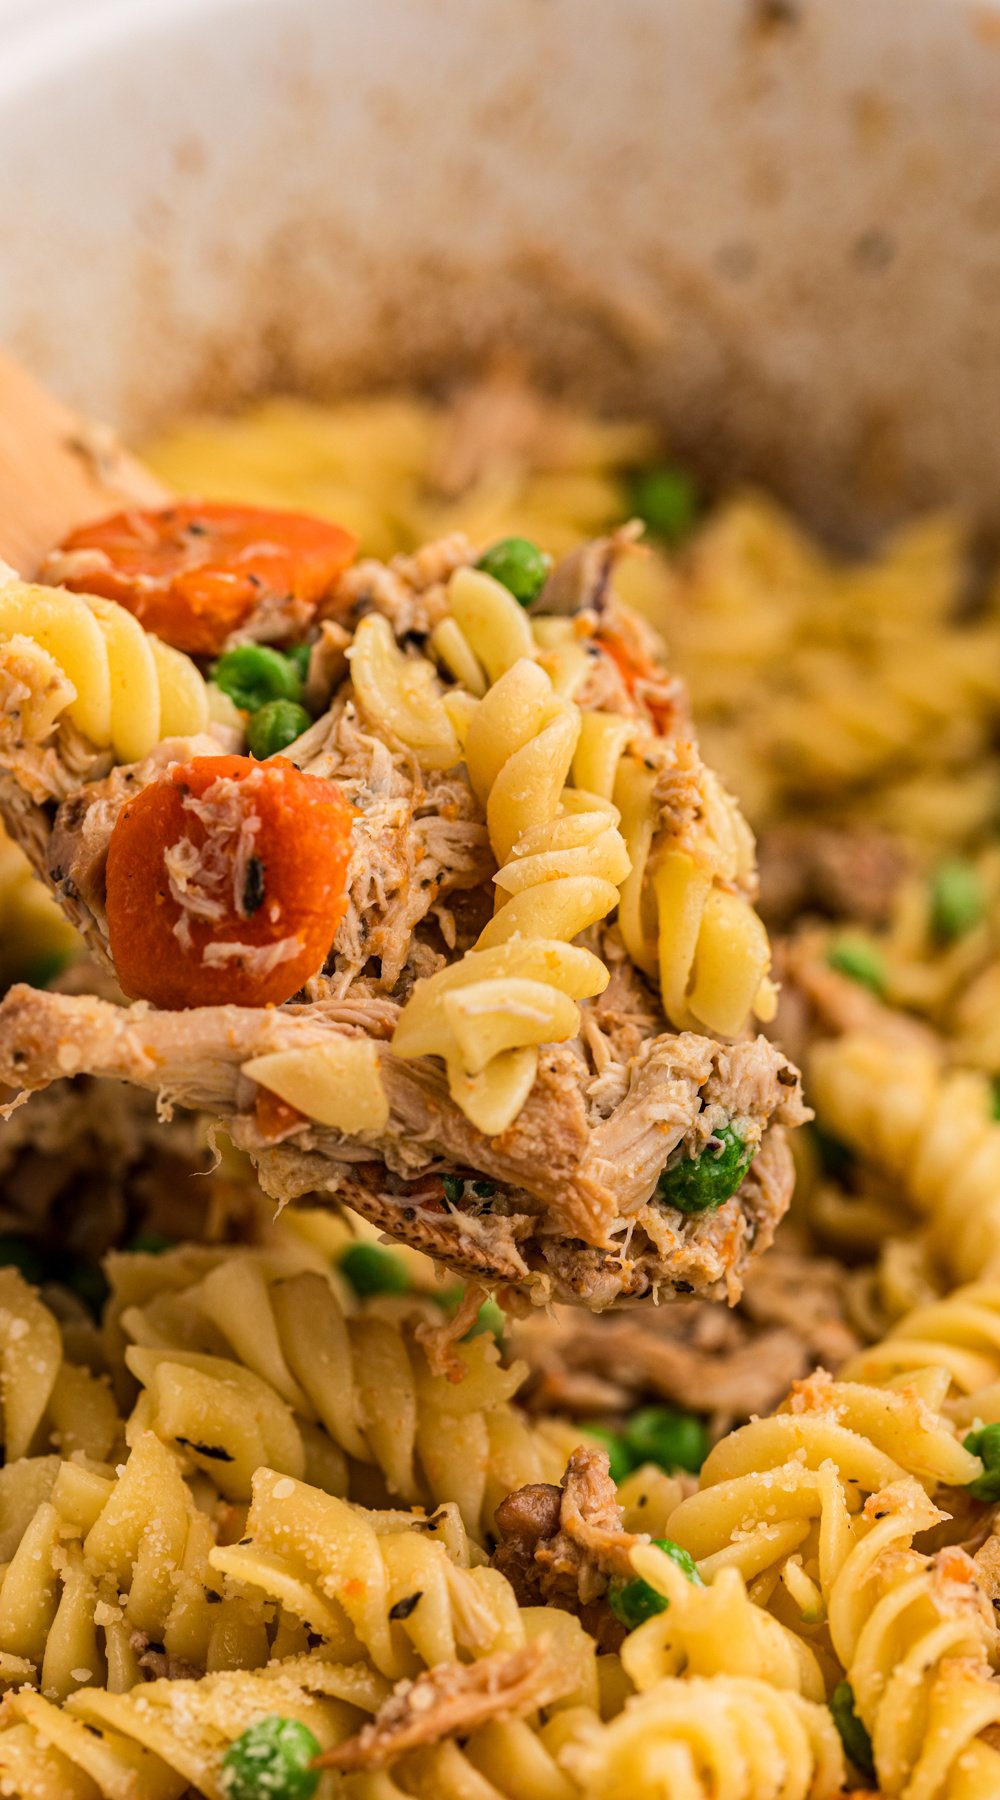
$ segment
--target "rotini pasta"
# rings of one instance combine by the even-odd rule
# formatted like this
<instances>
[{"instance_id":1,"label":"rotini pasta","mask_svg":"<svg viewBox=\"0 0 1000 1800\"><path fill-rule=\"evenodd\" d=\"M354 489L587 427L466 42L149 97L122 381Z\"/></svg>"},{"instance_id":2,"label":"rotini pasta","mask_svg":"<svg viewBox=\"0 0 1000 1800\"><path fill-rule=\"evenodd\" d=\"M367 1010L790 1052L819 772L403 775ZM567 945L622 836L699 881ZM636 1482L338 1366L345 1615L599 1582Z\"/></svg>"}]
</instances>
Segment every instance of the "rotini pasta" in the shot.
<instances>
[{"instance_id":1,"label":"rotini pasta","mask_svg":"<svg viewBox=\"0 0 1000 1800\"><path fill-rule=\"evenodd\" d=\"M0 570L0 657L8 678L25 690L19 704L19 731L26 743L42 743L64 713L92 745L111 748L120 761L141 761L161 738L196 734L204 730L209 721L207 688L195 665L178 651L147 633L125 609L110 601L21 583L11 571Z\"/></svg>"},{"instance_id":2,"label":"rotini pasta","mask_svg":"<svg viewBox=\"0 0 1000 1800\"><path fill-rule=\"evenodd\" d=\"M926 1219L929 1244L956 1280L971 1280L989 1271L1000 1243L1000 1126L994 1121L989 1083L978 1073L945 1070L930 1050L888 1044L874 1036L854 1034L817 1045L812 1056L813 1088L819 1112L826 1126L878 1170L899 1182L916 1210Z\"/></svg>"},{"instance_id":3,"label":"rotini pasta","mask_svg":"<svg viewBox=\"0 0 1000 1800\"><path fill-rule=\"evenodd\" d=\"M657 1800L710 1800L723 1793L730 1800L834 1800L844 1785L844 1761L836 1730L826 1708L752 1677L720 1676L665 1681L627 1702L622 1712L608 1724L584 1723L575 1741L567 1744L560 1757L591 1800L626 1800L638 1794Z\"/></svg>"},{"instance_id":4,"label":"rotini pasta","mask_svg":"<svg viewBox=\"0 0 1000 1800\"><path fill-rule=\"evenodd\" d=\"M181 1439L186 1456L234 1500L249 1500L253 1471L264 1463L342 1494L366 1498L378 1471L387 1495L408 1505L456 1500L469 1531L479 1538L491 1531L495 1506L511 1486L555 1477L565 1458L565 1446L532 1426L510 1404L524 1376L523 1364L503 1368L491 1339L482 1335L455 1350L464 1378L457 1383L432 1372L425 1352L405 1323L414 1316L414 1301L373 1300L351 1306L343 1285L306 1252L180 1252L152 1258L121 1256L110 1259L112 1329L132 1340L124 1359L144 1388L133 1420L175 1445Z\"/></svg>"},{"instance_id":5,"label":"rotini pasta","mask_svg":"<svg viewBox=\"0 0 1000 1800\"><path fill-rule=\"evenodd\" d=\"M913 1535L933 1524L938 1515L920 1491L904 1484L870 1500L865 1510L870 1527L844 1561L828 1595L831 1636L850 1683L856 1709L870 1735L881 1792L890 1800L903 1796L931 1800L957 1792L987 1796L1000 1780L1000 1755L979 1734L1000 1720L1000 1684L993 1675L997 1660L997 1635L991 1609L976 1580L976 1568L961 1550L947 1549L928 1559L909 1549Z\"/></svg>"}]
</instances>

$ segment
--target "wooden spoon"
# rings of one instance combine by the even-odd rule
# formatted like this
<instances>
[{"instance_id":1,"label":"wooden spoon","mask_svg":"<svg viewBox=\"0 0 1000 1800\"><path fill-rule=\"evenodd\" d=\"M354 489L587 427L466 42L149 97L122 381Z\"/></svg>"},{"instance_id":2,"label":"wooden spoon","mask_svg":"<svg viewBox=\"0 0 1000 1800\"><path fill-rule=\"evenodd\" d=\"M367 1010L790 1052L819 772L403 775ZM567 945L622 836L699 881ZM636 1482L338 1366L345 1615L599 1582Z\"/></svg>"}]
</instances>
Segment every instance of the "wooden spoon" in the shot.
<instances>
[{"instance_id":1,"label":"wooden spoon","mask_svg":"<svg viewBox=\"0 0 1000 1800\"><path fill-rule=\"evenodd\" d=\"M45 389L12 358L0 350L0 556L28 580L35 576L43 557L74 528L125 506L156 507L170 499L170 492L150 471L121 447L110 428L83 419Z\"/></svg>"}]
</instances>

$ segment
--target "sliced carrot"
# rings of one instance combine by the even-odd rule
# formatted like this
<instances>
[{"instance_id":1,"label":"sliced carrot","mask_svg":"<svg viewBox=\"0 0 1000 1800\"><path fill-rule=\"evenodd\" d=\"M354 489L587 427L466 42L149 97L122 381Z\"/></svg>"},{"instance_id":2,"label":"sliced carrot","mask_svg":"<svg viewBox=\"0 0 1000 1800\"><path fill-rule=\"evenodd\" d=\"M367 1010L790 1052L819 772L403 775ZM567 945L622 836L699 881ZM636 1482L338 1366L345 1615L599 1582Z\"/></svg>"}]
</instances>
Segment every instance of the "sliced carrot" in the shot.
<instances>
[{"instance_id":1,"label":"sliced carrot","mask_svg":"<svg viewBox=\"0 0 1000 1800\"><path fill-rule=\"evenodd\" d=\"M265 609L277 637L301 633L340 572L351 562L358 546L356 536L337 525L298 513L224 503L183 500L158 510L120 512L75 530L63 542L42 571L77 591L101 595L119 602L152 632L179 649L195 655L217 655L230 634L242 626L259 607ZM64 557L82 552L78 571L65 568Z\"/></svg>"},{"instance_id":2,"label":"sliced carrot","mask_svg":"<svg viewBox=\"0 0 1000 1800\"><path fill-rule=\"evenodd\" d=\"M283 757L257 763L247 757L200 757L172 768L123 807L112 832L107 863L107 918L111 953L124 993L169 1009L230 1003L255 1006L282 1003L322 967L345 909L352 811L335 783L302 773Z\"/></svg>"}]
</instances>

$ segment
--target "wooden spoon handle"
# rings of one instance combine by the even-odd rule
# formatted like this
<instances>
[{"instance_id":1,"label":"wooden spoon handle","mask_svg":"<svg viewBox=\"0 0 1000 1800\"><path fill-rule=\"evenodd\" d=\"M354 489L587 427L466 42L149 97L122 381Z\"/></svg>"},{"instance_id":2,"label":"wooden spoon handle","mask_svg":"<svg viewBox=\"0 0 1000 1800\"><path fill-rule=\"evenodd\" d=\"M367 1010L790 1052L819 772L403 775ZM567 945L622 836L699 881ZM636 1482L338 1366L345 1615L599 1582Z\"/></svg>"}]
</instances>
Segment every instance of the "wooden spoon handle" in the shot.
<instances>
[{"instance_id":1,"label":"wooden spoon handle","mask_svg":"<svg viewBox=\"0 0 1000 1800\"><path fill-rule=\"evenodd\" d=\"M89 423L59 401L9 356L0 351L0 556L28 580L35 575L43 557L73 528L128 505L151 507L165 504L171 492L136 459L123 450L109 428Z\"/></svg>"}]
</instances>

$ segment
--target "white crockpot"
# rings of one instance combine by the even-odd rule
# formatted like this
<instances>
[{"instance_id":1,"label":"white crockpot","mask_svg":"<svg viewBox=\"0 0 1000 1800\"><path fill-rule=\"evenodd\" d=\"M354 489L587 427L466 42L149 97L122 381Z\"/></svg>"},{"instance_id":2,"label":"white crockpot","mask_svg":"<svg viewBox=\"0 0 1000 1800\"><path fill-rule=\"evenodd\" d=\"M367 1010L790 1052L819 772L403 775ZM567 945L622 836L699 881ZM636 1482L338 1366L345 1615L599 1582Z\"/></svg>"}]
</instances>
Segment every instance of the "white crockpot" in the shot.
<instances>
[{"instance_id":1,"label":"white crockpot","mask_svg":"<svg viewBox=\"0 0 1000 1800\"><path fill-rule=\"evenodd\" d=\"M949 497L995 517L1000 466L1000 8L961 0L0 0L0 335L69 397L137 434L179 406L233 398L267 381L326 387L448 373L498 343L524 345L551 377L586 397L655 408L680 446L713 469L762 475L821 522L851 533L916 504Z\"/></svg>"}]
</instances>

